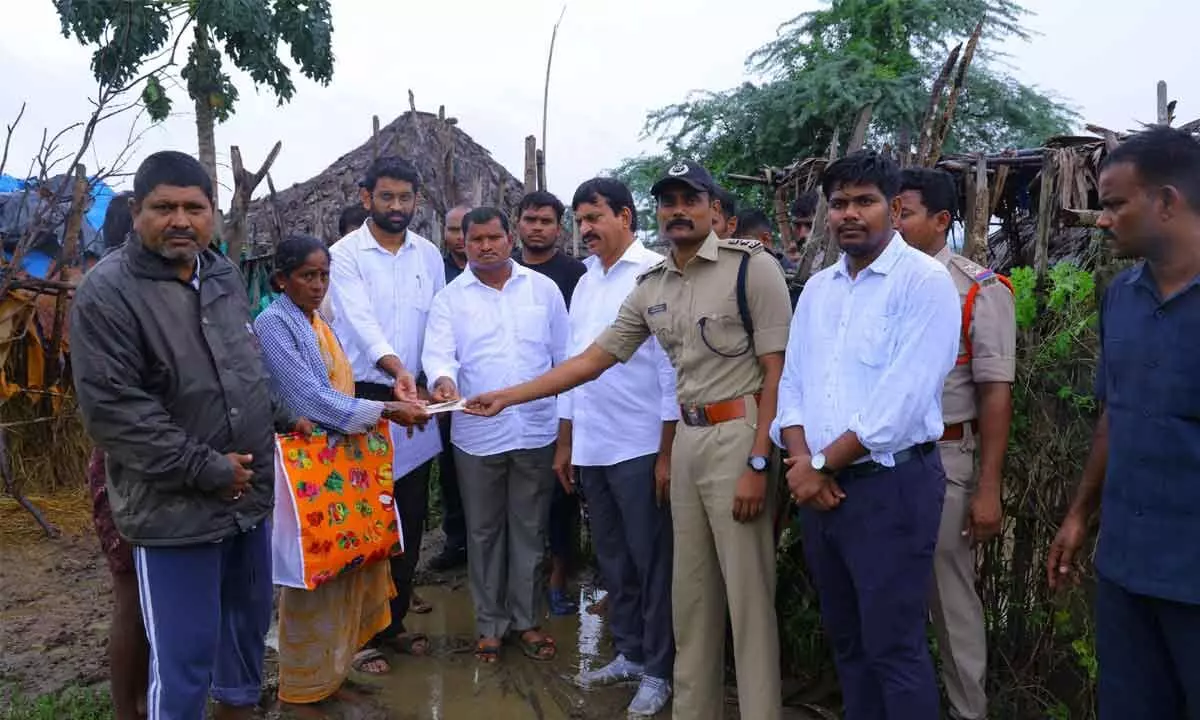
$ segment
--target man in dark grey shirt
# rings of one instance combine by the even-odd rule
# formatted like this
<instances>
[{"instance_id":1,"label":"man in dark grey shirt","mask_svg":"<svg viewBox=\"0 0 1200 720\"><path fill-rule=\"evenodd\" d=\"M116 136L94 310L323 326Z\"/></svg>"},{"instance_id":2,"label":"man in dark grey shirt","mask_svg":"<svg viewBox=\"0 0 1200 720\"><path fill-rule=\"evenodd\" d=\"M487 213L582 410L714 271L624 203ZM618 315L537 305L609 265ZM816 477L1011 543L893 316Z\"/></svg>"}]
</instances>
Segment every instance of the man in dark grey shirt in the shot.
<instances>
[{"instance_id":1,"label":"man in dark grey shirt","mask_svg":"<svg viewBox=\"0 0 1200 720\"><path fill-rule=\"evenodd\" d=\"M211 178L195 158L173 151L149 156L136 172L132 202L134 232L124 246L109 254L86 275L75 296L71 314L73 374L84 426L106 456L107 485L116 527L133 546L141 604L151 651L147 715L165 720L202 720L210 693L220 707L218 718L248 718L260 695L265 637L272 615L271 535L268 520L274 503L274 428L311 433L311 422L295 419L270 396L241 273L226 259L210 249L214 225Z\"/></svg>"}]
</instances>

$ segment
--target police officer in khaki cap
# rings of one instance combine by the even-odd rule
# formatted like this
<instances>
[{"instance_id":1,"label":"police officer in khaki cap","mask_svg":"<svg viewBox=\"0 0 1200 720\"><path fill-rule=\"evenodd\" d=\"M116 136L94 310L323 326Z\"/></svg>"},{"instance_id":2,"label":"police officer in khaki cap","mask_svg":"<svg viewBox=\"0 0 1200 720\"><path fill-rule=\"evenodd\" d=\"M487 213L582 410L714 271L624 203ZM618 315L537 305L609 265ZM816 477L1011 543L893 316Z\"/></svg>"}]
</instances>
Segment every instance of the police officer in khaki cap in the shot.
<instances>
[{"instance_id":1,"label":"police officer in khaki cap","mask_svg":"<svg viewBox=\"0 0 1200 720\"><path fill-rule=\"evenodd\" d=\"M948 481L934 563L934 586L930 601L931 614L942 658L943 679L950 705L950 715L956 720L981 720L987 716L985 686L987 653L983 609L975 588L975 560L972 545L995 537L1001 530L1001 473L1011 418L1011 385L1015 376L1015 302L1007 279L951 251L946 240L957 199L957 188L950 174L937 170L910 168L902 171L900 230L907 243L941 261L948 269L958 291L963 312L963 330L956 365L945 381L943 396L945 432L938 446Z\"/></svg>"},{"instance_id":2,"label":"police officer in khaki cap","mask_svg":"<svg viewBox=\"0 0 1200 720\"><path fill-rule=\"evenodd\" d=\"M720 240L712 230L714 184L706 169L690 161L679 161L653 187L660 233L672 244L668 258L646 271L620 310L616 321L585 351L534 381L469 400L467 412L490 415L516 404L559 393L593 379L617 362L626 360L653 334L675 367L681 418L673 446L670 495L674 530L673 609L676 645L674 718L690 720L718 720L723 717L723 688L725 599L732 621L741 717L754 720L777 720L781 713L778 630L775 609L775 556L771 523L774 492L768 485L769 428L773 420L790 319L790 300L781 267L757 240Z\"/></svg>"}]
</instances>

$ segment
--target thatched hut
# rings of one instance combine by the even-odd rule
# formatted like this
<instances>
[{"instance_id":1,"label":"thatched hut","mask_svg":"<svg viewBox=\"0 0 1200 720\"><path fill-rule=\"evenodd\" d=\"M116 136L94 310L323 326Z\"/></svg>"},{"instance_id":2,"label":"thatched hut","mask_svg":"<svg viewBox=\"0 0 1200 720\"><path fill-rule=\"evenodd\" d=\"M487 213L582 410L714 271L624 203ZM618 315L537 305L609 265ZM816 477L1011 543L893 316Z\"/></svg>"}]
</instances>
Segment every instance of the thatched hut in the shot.
<instances>
[{"instance_id":1,"label":"thatched hut","mask_svg":"<svg viewBox=\"0 0 1200 720\"><path fill-rule=\"evenodd\" d=\"M380 129L358 147L341 156L316 177L256 200L249 205L247 227L252 256L267 253L275 238L282 234L301 232L327 238L335 236L338 214L348 204L359 201L359 184L373 160L380 155L398 154L416 165L422 179L421 202L412 225L413 230L437 242L441 235L441 219L447 210L460 202L495 205L511 211L524 192L524 185L457 125L456 119L437 114L409 111Z\"/></svg>"}]
</instances>

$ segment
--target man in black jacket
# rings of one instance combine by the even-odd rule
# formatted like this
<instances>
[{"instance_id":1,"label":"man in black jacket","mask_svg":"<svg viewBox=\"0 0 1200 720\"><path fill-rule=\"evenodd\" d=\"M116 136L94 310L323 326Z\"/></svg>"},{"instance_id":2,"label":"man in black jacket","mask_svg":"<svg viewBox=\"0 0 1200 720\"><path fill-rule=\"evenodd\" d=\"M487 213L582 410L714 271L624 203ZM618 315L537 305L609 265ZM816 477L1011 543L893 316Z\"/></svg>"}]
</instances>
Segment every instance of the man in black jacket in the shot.
<instances>
[{"instance_id":1,"label":"man in black jacket","mask_svg":"<svg viewBox=\"0 0 1200 720\"><path fill-rule=\"evenodd\" d=\"M311 423L291 417L270 395L241 274L233 264L210 249L214 223L211 180L197 160L175 151L148 156L134 176L133 235L123 247L105 257L82 281L72 307L73 374L85 428L106 455L107 487L117 530L133 545L140 599L151 651L148 715L165 720L202 720L209 694L217 701L217 720L248 718L260 694L264 646L272 612L271 540L269 522L274 500L274 428L311 432Z\"/></svg>"}]
</instances>

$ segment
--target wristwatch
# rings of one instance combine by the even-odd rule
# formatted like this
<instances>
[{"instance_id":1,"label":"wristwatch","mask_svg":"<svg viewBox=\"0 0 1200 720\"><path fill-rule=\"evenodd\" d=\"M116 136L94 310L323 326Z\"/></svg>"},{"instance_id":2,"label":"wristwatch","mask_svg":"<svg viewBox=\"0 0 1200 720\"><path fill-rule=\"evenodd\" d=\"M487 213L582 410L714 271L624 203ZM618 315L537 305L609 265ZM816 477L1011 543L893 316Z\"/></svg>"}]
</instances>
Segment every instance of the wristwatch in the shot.
<instances>
[{"instance_id":1,"label":"wristwatch","mask_svg":"<svg viewBox=\"0 0 1200 720\"><path fill-rule=\"evenodd\" d=\"M819 452L811 456L811 468L816 471L826 474L833 474L831 470L827 466L827 461L823 452Z\"/></svg>"},{"instance_id":2,"label":"wristwatch","mask_svg":"<svg viewBox=\"0 0 1200 720\"><path fill-rule=\"evenodd\" d=\"M768 469L769 463L769 457L753 455L748 458L747 465L756 472L764 472Z\"/></svg>"}]
</instances>

